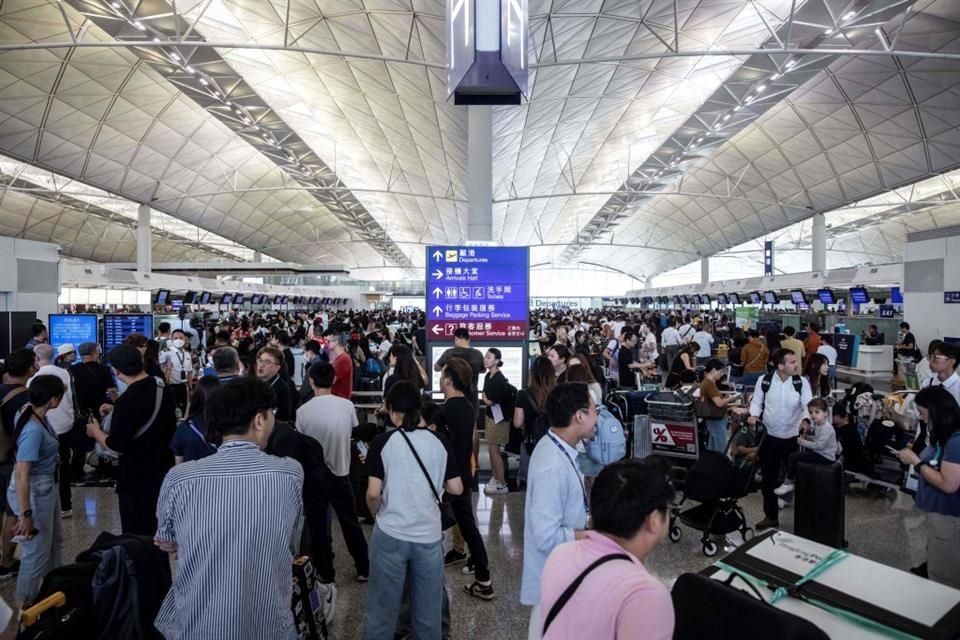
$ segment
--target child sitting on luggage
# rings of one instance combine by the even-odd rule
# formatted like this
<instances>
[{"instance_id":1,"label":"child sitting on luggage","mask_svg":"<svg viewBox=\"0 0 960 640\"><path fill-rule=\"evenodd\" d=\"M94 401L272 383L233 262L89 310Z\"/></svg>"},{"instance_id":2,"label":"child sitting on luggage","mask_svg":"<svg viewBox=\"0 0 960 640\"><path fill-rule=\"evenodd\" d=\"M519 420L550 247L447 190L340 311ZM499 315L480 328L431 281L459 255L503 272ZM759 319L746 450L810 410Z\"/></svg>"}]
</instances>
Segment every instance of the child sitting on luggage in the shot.
<instances>
[{"instance_id":1,"label":"child sitting on luggage","mask_svg":"<svg viewBox=\"0 0 960 640\"><path fill-rule=\"evenodd\" d=\"M832 464L836 459L838 447L835 431L830 421L827 402L821 398L814 398L807 405L811 423L805 430L801 427L801 434L798 438L798 444L802 450L793 453L788 457L787 475L782 485L773 491L778 496L783 496L793 491L797 462L804 462L818 464Z\"/></svg>"}]
</instances>

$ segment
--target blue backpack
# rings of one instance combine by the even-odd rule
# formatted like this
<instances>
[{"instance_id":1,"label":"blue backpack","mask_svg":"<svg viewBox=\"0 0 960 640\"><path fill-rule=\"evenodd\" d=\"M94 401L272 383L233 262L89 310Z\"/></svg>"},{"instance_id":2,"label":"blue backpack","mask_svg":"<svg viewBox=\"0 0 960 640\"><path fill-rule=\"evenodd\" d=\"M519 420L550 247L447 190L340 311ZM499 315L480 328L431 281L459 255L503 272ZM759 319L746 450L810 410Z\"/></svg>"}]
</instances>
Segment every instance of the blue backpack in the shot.
<instances>
[{"instance_id":1,"label":"blue backpack","mask_svg":"<svg viewBox=\"0 0 960 640\"><path fill-rule=\"evenodd\" d=\"M626 437L622 424L605 406L601 405L597 407L599 414L594 438L584 442L588 457L593 461L601 465L607 465L622 459L626 456Z\"/></svg>"}]
</instances>

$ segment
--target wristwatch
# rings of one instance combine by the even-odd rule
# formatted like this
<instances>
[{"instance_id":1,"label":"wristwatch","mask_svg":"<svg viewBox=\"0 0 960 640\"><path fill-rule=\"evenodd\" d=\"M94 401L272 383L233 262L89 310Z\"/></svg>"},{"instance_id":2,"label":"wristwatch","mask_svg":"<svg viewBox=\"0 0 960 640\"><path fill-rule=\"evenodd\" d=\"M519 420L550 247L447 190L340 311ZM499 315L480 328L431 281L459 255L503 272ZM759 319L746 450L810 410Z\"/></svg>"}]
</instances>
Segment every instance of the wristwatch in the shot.
<instances>
[{"instance_id":1,"label":"wristwatch","mask_svg":"<svg viewBox=\"0 0 960 640\"><path fill-rule=\"evenodd\" d=\"M915 469L919 475L921 467L925 466L929 466L929 462L922 460L918 461L914 466L914 470Z\"/></svg>"},{"instance_id":2,"label":"wristwatch","mask_svg":"<svg viewBox=\"0 0 960 640\"><path fill-rule=\"evenodd\" d=\"M33 513L32 509L26 509L20 514L24 517L30 517L32 518Z\"/></svg>"}]
</instances>

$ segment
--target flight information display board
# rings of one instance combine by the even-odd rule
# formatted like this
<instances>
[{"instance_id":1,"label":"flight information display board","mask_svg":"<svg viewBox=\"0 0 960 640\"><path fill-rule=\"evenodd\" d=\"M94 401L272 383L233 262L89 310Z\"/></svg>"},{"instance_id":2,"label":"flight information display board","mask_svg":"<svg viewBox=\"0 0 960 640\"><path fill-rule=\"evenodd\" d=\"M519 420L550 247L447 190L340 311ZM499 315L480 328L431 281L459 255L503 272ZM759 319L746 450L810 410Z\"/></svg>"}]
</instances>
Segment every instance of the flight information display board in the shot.
<instances>
[{"instance_id":1,"label":"flight information display board","mask_svg":"<svg viewBox=\"0 0 960 640\"><path fill-rule=\"evenodd\" d=\"M72 344L76 350L82 342L98 342L98 322L96 314L50 314L48 322L49 336L49 342L55 351L63 344Z\"/></svg>"},{"instance_id":2,"label":"flight information display board","mask_svg":"<svg viewBox=\"0 0 960 640\"><path fill-rule=\"evenodd\" d=\"M103 341L104 353L108 354L111 349L122 344L126 337L135 333L142 334L148 338L152 338L152 314L104 314L104 330Z\"/></svg>"},{"instance_id":3,"label":"flight information display board","mask_svg":"<svg viewBox=\"0 0 960 640\"><path fill-rule=\"evenodd\" d=\"M451 340L457 327L467 327L473 339L487 340L498 339L526 340L529 328L529 252L527 247L492 247L476 246L464 247L432 246L427 248L426 302L427 314L427 334L433 340Z\"/></svg>"}]
</instances>

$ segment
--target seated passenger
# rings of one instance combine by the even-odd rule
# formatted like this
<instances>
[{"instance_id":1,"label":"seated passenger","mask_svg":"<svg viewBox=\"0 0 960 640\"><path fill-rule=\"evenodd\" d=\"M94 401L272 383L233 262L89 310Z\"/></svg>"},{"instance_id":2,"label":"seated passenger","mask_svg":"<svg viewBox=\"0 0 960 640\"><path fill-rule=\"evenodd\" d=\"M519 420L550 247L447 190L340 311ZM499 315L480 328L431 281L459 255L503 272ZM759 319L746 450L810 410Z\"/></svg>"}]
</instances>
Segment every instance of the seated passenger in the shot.
<instances>
[{"instance_id":1,"label":"seated passenger","mask_svg":"<svg viewBox=\"0 0 960 640\"><path fill-rule=\"evenodd\" d=\"M637 460L622 460L606 467L600 472L591 491L592 529L584 533L583 539L558 545L547 559L540 580L540 609L543 613L543 640L575 639L612 640L620 638L642 638L646 640L666 640L672 637L674 628L674 612L669 590L645 569L643 562L649 554L666 536L669 529L668 509L674 499L674 490L662 469ZM582 578L580 583L565 602L561 598ZM596 561L609 556L609 561L595 567Z\"/></svg>"}]
</instances>

